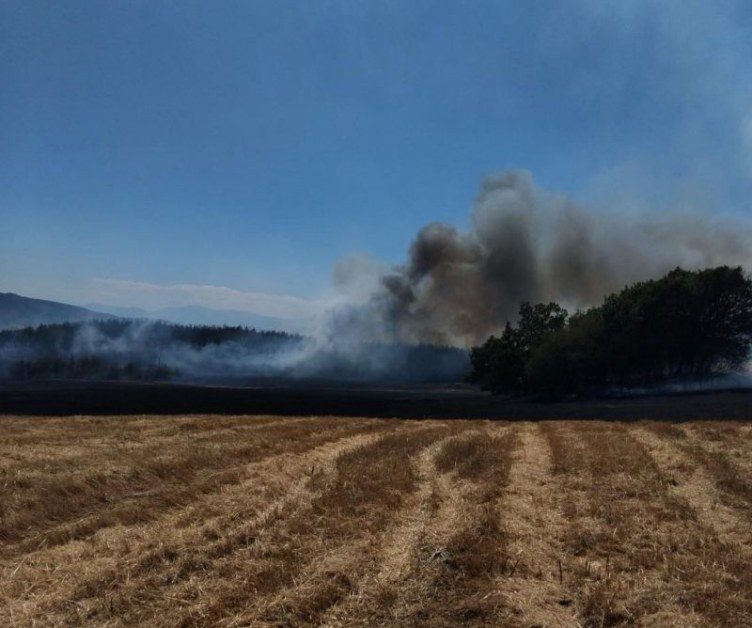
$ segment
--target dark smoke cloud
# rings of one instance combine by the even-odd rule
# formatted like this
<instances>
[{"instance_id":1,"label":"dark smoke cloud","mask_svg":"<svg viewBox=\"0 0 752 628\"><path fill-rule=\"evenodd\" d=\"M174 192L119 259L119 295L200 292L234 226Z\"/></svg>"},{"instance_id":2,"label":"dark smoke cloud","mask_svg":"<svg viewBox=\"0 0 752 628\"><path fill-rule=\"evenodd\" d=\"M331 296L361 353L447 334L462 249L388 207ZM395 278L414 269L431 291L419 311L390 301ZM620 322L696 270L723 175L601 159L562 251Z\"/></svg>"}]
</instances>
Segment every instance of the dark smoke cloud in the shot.
<instances>
[{"instance_id":1,"label":"dark smoke cloud","mask_svg":"<svg viewBox=\"0 0 752 628\"><path fill-rule=\"evenodd\" d=\"M466 347L498 331L507 320L514 321L520 301L556 301L571 309L597 304L605 295L633 282L659 276L678 265L690 269L726 264L750 268L750 224L693 213L653 215L598 212L580 207L564 196L547 192L536 185L528 171L508 171L486 178L473 207L471 227L467 233L445 224L430 224L419 232L410 249L407 263L381 272L379 281L373 281L373 268L365 272L363 263L342 262L335 275L344 291L363 280L374 286L368 297L338 313L336 334L349 338L393 342L447 344Z\"/></svg>"}]
</instances>

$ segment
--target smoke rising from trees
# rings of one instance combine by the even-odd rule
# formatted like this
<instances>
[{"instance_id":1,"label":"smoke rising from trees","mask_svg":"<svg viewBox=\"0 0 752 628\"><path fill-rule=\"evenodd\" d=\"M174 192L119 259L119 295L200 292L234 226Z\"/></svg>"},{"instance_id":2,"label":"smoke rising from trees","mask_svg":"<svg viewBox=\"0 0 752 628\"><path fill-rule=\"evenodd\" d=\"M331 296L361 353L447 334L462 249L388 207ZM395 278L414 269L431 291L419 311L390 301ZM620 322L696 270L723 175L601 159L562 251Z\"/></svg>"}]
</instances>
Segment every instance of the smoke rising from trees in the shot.
<instances>
[{"instance_id":1,"label":"smoke rising from trees","mask_svg":"<svg viewBox=\"0 0 752 628\"><path fill-rule=\"evenodd\" d=\"M447 347L405 346L367 344L323 343L317 338L236 327L187 326L157 321L120 319L112 320L56 324L0 331L0 379L8 377L15 379L161 380L168 379L217 382L226 379L237 382L237 378L328 378L333 380L424 382L456 380L462 377L470 367L466 351Z\"/></svg>"},{"instance_id":2,"label":"smoke rising from trees","mask_svg":"<svg viewBox=\"0 0 752 628\"><path fill-rule=\"evenodd\" d=\"M162 365L185 376L245 375L337 378L367 380L409 379L415 381L435 381L460 377L469 364L467 353L449 347L471 347L502 331L507 321L516 322L520 303L557 303L571 311L599 304L605 296L635 282L659 277L678 266L689 270L726 265L752 269L750 224L696 213L672 214L619 214L582 208L563 195L541 189L526 171L508 171L486 178L472 208L470 228L465 231L437 222L422 229L412 243L406 264L391 267L361 258L344 259L335 268L335 282L344 296L320 322L318 333L306 338L261 333L237 328L218 330L128 322L101 323L35 333L52 337L54 346L36 346L32 332L0 332L0 375L15 361L31 361L51 357L76 358L70 368L100 369L99 363L78 363L88 356L98 356L123 369L129 364ZM50 368L63 364L52 360Z\"/></svg>"},{"instance_id":3,"label":"smoke rising from trees","mask_svg":"<svg viewBox=\"0 0 752 628\"><path fill-rule=\"evenodd\" d=\"M604 296L634 282L657 277L678 266L691 269L722 265L752 267L749 243L752 231L747 223L694 213L651 215L646 213L623 215L586 209L564 196L539 188L528 171L507 171L485 178L472 209L470 230L464 232L445 224L433 223L420 231L411 246L407 263L381 271L375 281L373 268L366 270L362 262L344 261L338 266L335 277L344 292L363 282L373 287L368 296L335 312L337 334L354 338L392 342L446 344L467 347L499 331L507 320L514 321L520 302L557 302L572 310L598 303Z\"/></svg>"}]
</instances>

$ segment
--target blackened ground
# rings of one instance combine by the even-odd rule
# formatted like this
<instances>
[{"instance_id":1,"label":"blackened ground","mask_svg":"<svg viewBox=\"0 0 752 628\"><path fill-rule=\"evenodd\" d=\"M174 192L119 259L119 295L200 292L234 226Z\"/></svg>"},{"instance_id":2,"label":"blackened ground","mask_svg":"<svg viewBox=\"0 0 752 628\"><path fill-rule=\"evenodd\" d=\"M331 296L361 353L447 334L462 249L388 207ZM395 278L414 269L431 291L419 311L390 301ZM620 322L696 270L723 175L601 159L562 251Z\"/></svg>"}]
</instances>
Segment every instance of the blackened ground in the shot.
<instances>
[{"instance_id":1,"label":"blackened ground","mask_svg":"<svg viewBox=\"0 0 752 628\"><path fill-rule=\"evenodd\" d=\"M187 413L343 416L414 418L479 418L539 420L550 419L649 419L679 421L703 419L752 420L752 390L731 390L549 403L495 397L463 384L414 386L349 384L325 381L262 380L226 382L222 385L65 382L0 383L0 413L57 416L81 415L183 414Z\"/></svg>"}]
</instances>

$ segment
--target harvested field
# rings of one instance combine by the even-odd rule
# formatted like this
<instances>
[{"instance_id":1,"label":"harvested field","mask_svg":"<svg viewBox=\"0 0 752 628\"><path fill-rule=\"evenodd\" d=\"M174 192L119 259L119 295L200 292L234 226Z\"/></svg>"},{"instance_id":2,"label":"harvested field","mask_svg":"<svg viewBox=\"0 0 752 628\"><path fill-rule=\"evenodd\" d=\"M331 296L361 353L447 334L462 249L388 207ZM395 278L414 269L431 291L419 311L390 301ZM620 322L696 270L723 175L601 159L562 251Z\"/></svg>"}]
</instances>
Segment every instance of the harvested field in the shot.
<instances>
[{"instance_id":1,"label":"harvested field","mask_svg":"<svg viewBox=\"0 0 752 628\"><path fill-rule=\"evenodd\" d=\"M192 415L58 418L0 417L0 626L148 625L153 626L416 626L492 625L501 626L752 626L752 424L719 421L688 423L577 421L521 422Z\"/></svg>"}]
</instances>

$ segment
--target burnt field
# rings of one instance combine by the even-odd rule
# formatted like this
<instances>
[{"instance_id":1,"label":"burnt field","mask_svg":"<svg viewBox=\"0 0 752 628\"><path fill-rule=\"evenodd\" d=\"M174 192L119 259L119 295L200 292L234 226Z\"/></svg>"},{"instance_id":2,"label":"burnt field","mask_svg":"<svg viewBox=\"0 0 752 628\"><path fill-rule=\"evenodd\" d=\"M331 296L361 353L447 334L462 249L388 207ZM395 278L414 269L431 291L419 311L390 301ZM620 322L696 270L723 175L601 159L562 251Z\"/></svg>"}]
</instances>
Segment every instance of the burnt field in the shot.
<instances>
[{"instance_id":1,"label":"burnt field","mask_svg":"<svg viewBox=\"0 0 752 628\"><path fill-rule=\"evenodd\" d=\"M423 421L218 415L44 418L0 416L0 625L329 626L495 625L512 626L748 626L752 621L752 424L747 422L485 421Z\"/></svg>"},{"instance_id":2,"label":"burnt field","mask_svg":"<svg viewBox=\"0 0 752 628\"><path fill-rule=\"evenodd\" d=\"M752 389L747 389L643 395L550 403L540 403L528 399L496 397L463 384L421 385L391 384L348 384L340 381L279 379L239 380L224 380L213 385L113 382L50 381L46 382L0 382L0 413L46 416L96 415L105 416L200 413L225 415L248 414L265 414L283 416L324 416L420 419L470 419L474 418L542 420L553 419L609 419L626 420L647 419L677 421L700 420L733 420L752 421Z\"/></svg>"}]
</instances>

